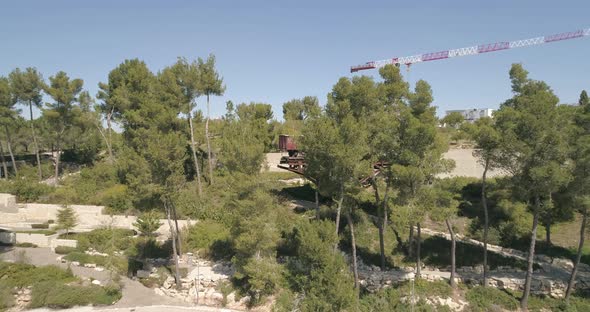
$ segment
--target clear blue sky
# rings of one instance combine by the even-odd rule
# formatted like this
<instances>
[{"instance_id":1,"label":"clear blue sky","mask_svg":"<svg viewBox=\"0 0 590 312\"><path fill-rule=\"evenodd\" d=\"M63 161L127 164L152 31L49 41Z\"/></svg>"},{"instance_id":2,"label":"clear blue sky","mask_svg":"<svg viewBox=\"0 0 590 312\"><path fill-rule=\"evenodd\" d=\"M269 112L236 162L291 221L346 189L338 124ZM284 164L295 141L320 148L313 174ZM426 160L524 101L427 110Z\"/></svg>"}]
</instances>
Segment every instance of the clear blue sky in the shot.
<instances>
[{"instance_id":1,"label":"clear blue sky","mask_svg":"<svg viewBox=\"0 0 590 312\"><path fill-rule=\"evenodd\" d=\"M141 58L155 71L173 63L179 55L192 59L214 53L227 88L225 96L213 98L213 115L223 115L227 99L237 103L255 101L273 104L276 118L282 118L281 104L290 99L311 95L318 96L322 105L326 102L326 95L339 77L350 76L349 67L367 61L443 50L490 42L520 39L590 27L590 1L503 0L499 1L321 1L62 1L21 1L3 1L0 5L0 75L6 75L15 67L35 66L47 77L60 70L85 80L85 87L95 95L98 82L106 81L109 71L128 58ZM479 107L496 107L510 95L508 72L511 63L522 62L530 72L532 78L546 80L563 102L576 102L581 89L590 89L590 37L551 44L414 65L406 78L413 82L419 79L426 79L433 87L435 104L440 110ZM376 70L364 74L377 75Z\"/></svg>"}]
</instances>

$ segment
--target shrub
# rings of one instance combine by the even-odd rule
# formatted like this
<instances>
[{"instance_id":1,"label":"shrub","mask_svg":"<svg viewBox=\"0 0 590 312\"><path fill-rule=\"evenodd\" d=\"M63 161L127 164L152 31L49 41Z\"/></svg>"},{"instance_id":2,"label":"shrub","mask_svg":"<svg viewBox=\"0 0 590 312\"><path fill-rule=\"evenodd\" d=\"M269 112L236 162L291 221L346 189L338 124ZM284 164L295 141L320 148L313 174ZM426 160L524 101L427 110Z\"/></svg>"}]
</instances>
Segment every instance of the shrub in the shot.
<instances>
[{"instance_id":1,"label":"shrub","mask_svg":"<svg viewBox=\"0 0 590 312\"><path fill-rule=\"evenodd\" d=\"M195 225L190 227L186 235L187 245L190 248L194 250L203 251L202 255L206 256L210 256L214 258L223 258L232 251L230 250L224 250L229 246L228 242L230 235L230 231L222 224L212 221L207 220L198 223Z\"/></svg>"},{"instance_id":2,"label":"shrub","mask_svg":"<svg viewBox=\"0 0 590 312\"><path fill-rule=\"evenodd\" d=\"M44 223L40 224L31 224L31 228L34 229L47 229L49 228L49 224L47 223Z\"/></svg>"},{"instance_id":3,"label":"shrub","mask_svg":"<svg viewBox=\"0 0 590 312\"><path fill-rule=\"evenodd\" d=\"M47 236L53 235L57 233L57 232L53 230L43 229L42 230L38 230L20 231L16 231L16 233L34 234L43 234Z\"/></svg>"},{"instance_id":4,"label":"shrub","mask_svg":"<svg viewBox=\"0 0 590 312\"><path fill-rule=\"evenodd\" d=\"M55 188L39 182L36 179L20 178L14 180L12 193L16 195L19 202L33 202L38 200L42 197L47 195L53 192Z\"/></svg>"},{"instance_id":5,"label":"shrub","mask_svg":"<svg viewBox=\"0 0 590 312\"><path fill-rule=\"evenodd\" d=\"M92 248L100 252L110 252L114 248L117 250L126 250L132 246L132 239L130 236L134 235L134 231L128 229L106 228L101 228L90 231L91 232L78 233L72 236L59 236L65 238L76 239L78 242L78 249L85 250Z\"/></svg>"},{"instance_id":6,"label":"shrub","mask_svg":"<svg viewBox=\"0 0 590 312\"><path fill-rule=\"evenodd\" d=\"M115 256L107 256L107 257L95 255L90 255L82 252L76 251L72 251L63 258L69 261L76 261L83 265L84 264L92 263L104 267L113 269L121 274L127 274L128 270L128 262L126 258Z\"/></svg>"},{"instance_id":7,"label":"shrub","mask_svg":"<svg viewBox=\"0 0 590 312\"><path fill-rule=\"evenodd\" d=\"M493 287L487 287L477 286L468 290L466 294L466 298L469 303L472 312L483 311L489 311L495 306L503 309L512 311L518 309L518 302L516 298L509 294Z\"/></svg>"},{"instance_id":8,"label":"shrub","mask_svg":"<svg viewBox=\"0 0 590 312\"><path fill-rule=\"evenodd\" d=\"M265 296L273 294L279 287L282 282L283 278L282 274L283 270L282 266L278 264L274 258L251 258L243 269L243 273L247 276L248 290L252 297L252 303L260 302Z\"/></svg>"},{"instance_id":9,"label":"shrub","mask_svg":"<svg viewBox=\"0 0 590 312\"><path fill-rule=\"evenodd\" d=\"M130 199L130 194L128 193L128 189L126 185L116 184L102 191L99 195L100 199L99 200L102 205L106 206L109 212L117 213L121 213L129 210L133 208L132 203Z\"/></svg>"},{"instance_id":10,"label":"shrub","mask_svg":"<svg viewBox=\"0 0 590 312\"><path fill-rule=\"evenodd\" d=\"M143 236L154 237L155 233L158 229L163 223L160 222L159 217L157 213L153 211L149 211L141 214L137 219L137 221L133 224Z\"/></svg>"},{"instance_id":11,"label":"shrub","mask_svg":"<svg viewBox=\"0 0 590 312\"><path fill-rule=\"evenodd\" d=\"M0 311L3 311L13 306L15 302L12 291L9 287L5 286L2 284L0 284Z\"/></svg>"},{"instance_id":12,"label":"shrub","mask_svg":"<svg viewBox=\"0 0 590 312\"><path fill-rule=\"evenodd\" d=\"M146 239L138 239L136 245L137 252L136 256L140 258L169 258L172 254L172 248L171 243L167 242L163 244L158 243L155 239L150 238Z\"/></svg>"},{"instance_id":13,"label":"shrub","mask_svg":"<svg viewBox=\"0 0 590 312\"><path fill-rule=\"evenodd\" d=\"M62 254L62 255L71 253L72 252L77 251L77 248L73 247L65 246L57 246L56 248L55 246L54 252L57 254Z\"/></svg>"},{"instance_id":14,"label":"shrub","mask_svg":"<svg viewBox=\"0 0 590 312\"><path fill-rule=\"evenodd\" d=\"M25 242L23 243L18 243L15 245L16 247L31 248L35 248L39 247L35 244L29 242Z\"/></svg>"},{"instance_id":15,"label":"shrub","mask_svg":"<svg viewBox=\"0 0 590 312\"><path fill-rule=\"evenodd\" d=\"M94 305L105 305L112 304L121 298L121 292L117 287L111 286L104 287L96 286L75 286L58 283L51 281L40 283L33 285L30 308L37 308L46 306L52 308L69 308L75 306L79 306L91 304Z\"/></svg>"},{"instance_id":16,"label":"shrub","mask_svg":"<svg viewBox=\"0 0 590 312\"><path fill-rule=\"evenodd\" d=\"M77 217L75 212L72 207L68 205L64 205L62 208L57 211L57 224L59 229L65 229L66 231L66 235L70 233L68 232L77 225Z\"/></svg>"},{"instance_id":17,"label":"shrub","mask_svg":"<svg viewBox=\"0 0 590 312\"><path fill-rule=\"evenodd\" d=\"M2 281L2 285L9 287L22 287L34 285L36 283L46 281L58 281L66 283L75 280L75 277L69 272L56 266L48 266L36 267L30 264L16 263L0 263L0 280Z\"/></svg>"}]
</instances>

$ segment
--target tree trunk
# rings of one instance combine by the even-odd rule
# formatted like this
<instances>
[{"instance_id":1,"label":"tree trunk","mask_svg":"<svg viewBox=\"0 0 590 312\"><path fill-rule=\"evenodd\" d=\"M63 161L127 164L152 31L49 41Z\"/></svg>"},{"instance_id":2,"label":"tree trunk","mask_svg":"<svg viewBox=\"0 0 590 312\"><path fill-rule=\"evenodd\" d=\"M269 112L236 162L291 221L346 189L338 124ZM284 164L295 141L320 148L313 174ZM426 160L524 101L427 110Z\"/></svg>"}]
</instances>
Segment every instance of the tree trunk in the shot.
<instances>
[{"instance_id":1,"label":"tree trunk","mask_svg":"<svg viewBox=\"0 0 590 312\"><path fill-rule=\"evenodd\" d=\"M417 278L421 278L421 226L419 222L417 224L417 237L416 256L416 261L417 265L416 276Z\"/></svg>"},{"instance_id":2,"label":"tree trunk","mask_svg":"<svg viewBox=\"0 0 590 312\"><path fill-rule=\"evenodd\" d=\"M481 194L482 204L484 212L484 229L483 242L484 246L483 255L483 286L486 287L488 286L488 282L487 278L488 274L487 255L488 249L487 245L488 241L489 221L487 201L486 188L486 182L487 172L489 168L489 164L490 160L486 159L483 173L482 178L482 187Z\"/></svg>"},{"instance_id":3,"label":"tree trunk","mask_svg":"<svg viewBox=\"0 0 590 312\"><path fill-rule=\"evenodd\" d=\"M13 170L15 174L15 176L18 176L18 170L15 159L12 149L12 142L10 134L10 132L7 125L5 125L5 130L7 138L7 145L8 149L11 159L13 167Z\"/></svg>"},{"instance_id":4,"label":"tree trunk","mask_svg":"<svg viewBox=\"0 0 590 312\"><path fill-rule=\"evenodd\" d=\"M382 271L385 270L385 261L384 238L384 223L382 210L382 206L378 189L375 181L373 177L371 184L374 190L376 202L378 222L378 233L379 237L380 255L381 265L380 267Z\"/></svg>"},{"instance_id":5,"label":"tree trunk","mask_svg":"<svg viewBox=\"0 0 590 312\"><path fill-rule=\"evenodd\" d=\"M8 171L5 158L4 155L3 146L2 148L2 144L0 141L0 158L2 163L3 171L3 177L4 179L8 179Z\"/></svg>"},{"instance_id":6,"label":"tree trunk","mask_svg":"<svg viewBox=\"0 0 590 312\"><path fill-rule=\"evenodd\" d=\"M36 155L38 171L39 180L42 180L42 172L40 158L39 152L39 148L36 137L34 124L32 107L32 103L33 102L29 101L30 115L31 131Z\"/></svg>"},{"instance_id":7,"label":"tree trunk","mask_svg":"<svg viewBox=\"0 0 590 312\"><path fill-rule=\"evenodd\" d=\"M546 243L547 247L551 246L552 245L551 238L551 221L549 220L545 223L546 237Z\"/></svg>"},{"instance_id":8,"label":"tree trunk","mask_svg":"<svg viewBox=\"0 0 590 312\"><path fill-rule=\"evenodd\" d=\"M524 311L528 311L528 297L529 297L533 271L534 257L535 251L536 235L538 223L540 203L540 199L538 195L534 199L533 225L532 226L531 237L529 251L527 259L527 269L523 294L520 303L521 309Z\"/></svg>"},{"instance_id":9,"label":"tree trunk","mask_svg":"<svg viewBox=\"0 0 590 312\"><path fill-rule=\"evenodd\" d=\"M573 290L578 267L580 262L584 245L585 235L585 230L587 221L587 217L588 211L584 208L582 221L581 225L580 230L579 244L575 261L568 284L565 295L565 301L568 302L570 296Z\"/></svg>"},{"instance_id":10,"label":"tree trunk","mask_svg":"<svg viewBox=\"0 0 590 312\"><path fill-rule=\"evenodd\" d=\"M176 246L176 237L174 227L171 221L171 214L169 205L165 201L165 207L166 211L167 219L172 237L172 241L173 253L175 264L175 278L177 290L181 288L181 286L178 257Z\"/></svg>"},{"instance_id":11,"label":"tree trunk","mask_svg":"<svg viewBox=\"0 0 590 312\"><path fill-rule=\"evenodd\" d=\"M213 182L213 167L211 151L210 139L209 130L210 110L209 98L209 94L207 94L207 117L205 126L206 138L208 153L208 157L209 177L209 184L211 185Z\"/></svg>"},{"instance_id":12,"label":"tree trunk","mask_svg":"<svg viewBox=\"0 0 590 312\"><path fill-rule=\"evenodd\" d=\"M320 213L319 196L319 191L318 193L319 188L319 184L316 184L315 196L315 200L316 216L316 220L320 220Z\"/></svg>"},{"instance_id":13,"label":"tree trunk","mask_svg":"<svg viewBox=\"0 0 590 312\"><path fill-rule=\"evenodd\" d=\"M176 233L177 247L177 249L178 255L182 255L182 246L180 232L179 228L177 215L175 206L171 199L170 200L170 205L172 209L172 215L174 220Z\"/></svg>"},{"instance_id":14,"label":"tree trunk","mask_svg":"<svg viewBox=\"0 0 590 312\"><path fill-rule=\"evenodd\" d=\"M412 225L410 225L408 243L408 257L412 258L414 253L414 236L414 226Z\"/></svg>"},{"instance_id":15,"label":"tree trunk","mask_svg":"<svg viewBox=\"0 0 590 312\"><path fill-rule=\"evenodd\" d=\"M451 237L451 267L450 280L450 284L453 289L456 289L455 273L456 269L456 243L455 234L453 230L450 222L448 218L445 221L450 235Z\"/></svg>"},{"instance_id":16,"label":"tree trunk","mask_svg":"<svg viewBox=\"0 0 590 312\"><path fill-rule=\"evenodd\" d=\"M356 254L356 245L354 229L353 221L351 215L350 211L347 211L346 217L347 217L348 224L350 229L351 240L352 254L353 271L354 277L354 288L358 288L358 274Z\"/></svg>"},{"instance_id":17,"label":"tree trunk","mask_svg":"<svg viewBox=\"0 0 590 312\"><path fill-rule=\"evenodd\" d=\"M55 158L56 159L55 166L55 180L54 184L56 187L59 183L59 172L60 158L61 154L60 147L61 141L60 143L60 139L58 136L57 141L56 148L57 152Z\"/></svg>"},{"instance_id":18,"label":"tree trunk","mask_svg":"<svg viewBox=\"0 0 590 312\"><path fill-rule=\"evenodd\" d=\"M110 161L111 165L114 161L114 158L112 148L112 126L111 121L114 108L113 108L108 112L106 117L107 125L107 135L108 139L107 146Z\"/></svg>"},{"instance_id":19,"label":"tree trunk","mask_svg":"<svg viewBox=\"0 0 590 312\"><path fill-rule=\"evenodd\" d=\"M335 233L336 237L336 242L334 248L335 252L337 250L338 246L339 227L340 221L341 211L343 200L343 194L342 191L339 199L337 202L337 206L336 225L336 229Z\"/></svg>"},{"instance_id":20,"label":"tree trunk","mask_svg":"<svg viewBox=\"0 0 590 312\"><path fill-rule=\"evenodd\" d=\"M189 125L190 129L191 149L193 159L196 172L197 182L197 188L199 196L200 197L202 196L202 192L201 175L199 166L196 153L194 135L194 130L193 126L192 115L190 111L189 110L188 117Z\"/></svg>"},{"instance_id":21,"label":"tree trunk","mask_svg":"<svg viewBox=\"0 0 590 312\"><path fill-rule=\"evenodd\" d=\"M398 244L402 249L405 255L409 255L408 248L405 246L404 245L403 241L399 233L396 229L392 227L392 231L394 234L396 238L396 240Z\"/></svg>"}]
</instances>

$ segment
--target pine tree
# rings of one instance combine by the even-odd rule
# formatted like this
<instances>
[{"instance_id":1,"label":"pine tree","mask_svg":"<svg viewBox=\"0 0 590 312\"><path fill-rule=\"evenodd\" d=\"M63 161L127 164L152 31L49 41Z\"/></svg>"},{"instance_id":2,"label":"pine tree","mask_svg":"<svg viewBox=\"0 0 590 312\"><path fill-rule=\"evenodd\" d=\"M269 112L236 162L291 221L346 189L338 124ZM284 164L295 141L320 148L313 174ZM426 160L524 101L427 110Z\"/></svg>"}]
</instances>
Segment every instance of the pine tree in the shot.
<instances>
[{"instance_id":1,"label":"pine tree","mask_svg":"<svg viewBox=\"0 0 590 312\"><path fill-rule=\"evenodd\" d=\"M70 233L68 232L77 225L77 217L75 212L73 208L69 205L65 205L60 209L58 210L57 215L57 228L66 230L66 235Z\"/></svg>"}]
</instances>

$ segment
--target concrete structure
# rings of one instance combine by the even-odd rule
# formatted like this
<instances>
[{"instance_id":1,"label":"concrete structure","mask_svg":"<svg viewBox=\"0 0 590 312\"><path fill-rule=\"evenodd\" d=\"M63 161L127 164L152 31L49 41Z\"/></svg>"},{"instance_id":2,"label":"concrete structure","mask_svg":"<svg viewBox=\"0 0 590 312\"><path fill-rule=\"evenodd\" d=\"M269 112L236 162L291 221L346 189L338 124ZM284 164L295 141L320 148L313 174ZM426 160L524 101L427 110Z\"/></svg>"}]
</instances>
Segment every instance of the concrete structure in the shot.
<instances>
[{"instance_id":1,"label":"concrete structure","mask_svg":"<svg viewBox=\"0 0 590 312\"><path fill-rule=\"evenodd\" d=\"M16 199L14 195L8 194L4 194L0 193L0 212L6 212L11 213L18 212L18 209L16 205Z\"/></svg>"},{"instance_id":2,"label":"concrete structure","mask_svg":"<svg viewBox=\"0 0 590 312\"><path fill-rule=\"evenodd\" d=\"M31 224L40 223L44 223L50 220L56 220L58 210L62 209L63 205L29 203L21 204L17 204L13 195L0 193L0 205L3 197L5 204L4 209L0 209L0 227L10 230L14 230L31 229ZM110 226L118 228L135 229L133 224L137 221L137 216L113 215L106 215L102 213L104 206L82 205L70 205L76 213L78 223L71 231L78 232L89 231L97 228ZM156 232L163 238L167 238L170 234L170 230L169 225L166 219L160 219L161 226ZM195 224L197 221L183 220L178 220L178 224L180 228L186 227L190 224ZM51 246L52 243L44 243L44 241L39 243L47 244ZM19 240L17 236L17 242L25 242ZM40 244L34 243L40 246Z\"/></svg>"},{"instance_id":3,"label":"concrete structure","mask_svg":"<svg viewBox=\"0 0 590 312\"><path fill-rule=\"evenodd\" d=\"M15 242L20 244L25 243L30 243L35 245L39 247L45 247L54 248L59 246L70 247L77 247L77 240L63 239L59 239L59 234L47 235L40 233L20 233L15 233Z\"/></svg>"},{"instance_id":4,"label":"concrete structure","mask_svg":"<svg viewBox=\"0 0 590 312\"><path fill-rule=\"evenodd\" d=\"M14 232L2 229L0 229L0 244L10 244L8 245L15 244L16 242L16 236Z\"/></svg>"},{"instance_id":5,"label":"concrete structure","mask_svg":"<svg viewBox=\"0 0 590 312\"><path fill-rule=\"evenodd\" d=\"M445 112L445 116L450 114L451 113L457 112L463 115L465 120L465 121L470 122L472 123L481 118L486 117L493 117L493 109L485 108L480 109L474 108L475 109L455 110L448 110Z\"/></svg>"}]
</instances>

